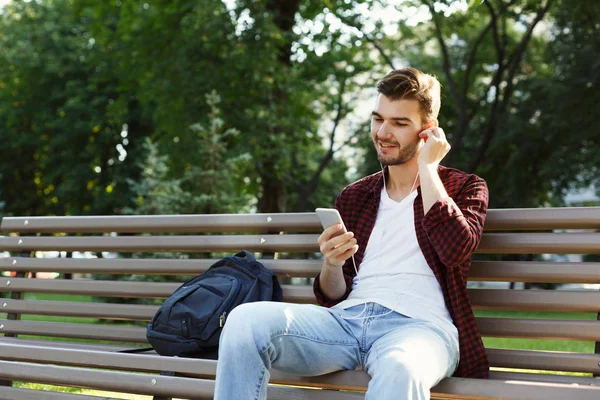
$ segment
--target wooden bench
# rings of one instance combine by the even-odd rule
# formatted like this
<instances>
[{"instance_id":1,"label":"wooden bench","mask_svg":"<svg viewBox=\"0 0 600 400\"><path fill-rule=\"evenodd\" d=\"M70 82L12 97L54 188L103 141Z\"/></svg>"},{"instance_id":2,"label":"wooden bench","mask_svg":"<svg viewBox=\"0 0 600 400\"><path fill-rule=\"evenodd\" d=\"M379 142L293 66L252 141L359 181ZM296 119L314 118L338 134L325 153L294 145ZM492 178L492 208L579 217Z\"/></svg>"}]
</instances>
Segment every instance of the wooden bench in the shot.
<instances>
[{"instance_id":1,"label":"wooden bench","mask_svg":"<svg viewBox=\"0 0 600 400\"><path fill-rule=\"evenodd\" d=\"M79 217L5 217L1 223L0 251L10 252L10 256L0 258L0 271L15 271L17 276L1 276L0 326L0 376L5 385L0 387L0 399L96 399L100 397L48 392L11 386L12 381L42 383L61 386L86 387L116 392L143 394L164 398L212 399L216 360L161 357L151 352L136 354L118 352L138 346L146 346L144 323L152 317L158 306L133 304L125 299L138 298L165 299L179 283L91 279L91 274L124 275L198 275L225 253L245 249L261 253L264 264L282 278L313 278L321 270L316 241L321 229L314 212L293 214ZM432 390L434 397L455 398L600 399L600 380L592 376L600 373L600 322L596 317L600 309L600 292L587 290L513 290L474 287L469 291L473 307L478 310L523 310L560 312L561 319L478 317L477 322L483 337L551 339L595 342L595 352L582 353L487 348L493 370L490 380L451 378L445 380ZM600 254L600 207L585 208L523 209L489 210L483 239L477 251L479 260L487 255L514 254L523 259L532 254ZM568 283L600 283L600 262L494 261L474 261L470 281ZM363 399L369 376L362 371L344 371L313 378L293 376L273 371L271 382L269 389L269 399ZM285 302L308 303L315 302L309 279L304 279L304 285L283 284ZM176 255L166 259L131 258L137 252L150 253L175 252L182 254L209 253L213 258L184 258ZM101 258L47 258L56 251L105 255ZM59 272L61 279L30 278L36 272ZM115 302L100 302L99 297L113 297ZM580 375L559 375L555 372L576 372ZM63 279L66 274L74 274L72 279Z\"/></svg>"}]
</instances>

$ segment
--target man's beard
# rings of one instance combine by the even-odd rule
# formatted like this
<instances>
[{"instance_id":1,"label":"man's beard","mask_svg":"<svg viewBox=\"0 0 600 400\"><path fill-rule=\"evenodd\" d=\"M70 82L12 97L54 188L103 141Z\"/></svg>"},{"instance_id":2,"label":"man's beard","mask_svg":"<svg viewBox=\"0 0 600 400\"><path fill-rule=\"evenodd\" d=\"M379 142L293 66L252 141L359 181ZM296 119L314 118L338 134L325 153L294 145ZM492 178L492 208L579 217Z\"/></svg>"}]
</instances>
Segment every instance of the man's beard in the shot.
<instances>
[{"instance_id":1,"label":"man's beard","mask_svg":"<svg viewBox=\"0 0 600 400\"><path fill-rule=\"evenodd\" d=\"M407 146L399 148L399 154L395 157L382 155L377 149L377 145L376 143L377 157L379 162L384 165L390 166L397 165L401 165L406 163L412 159L416 154L420 146L421 141L419 140L413 143L412 143ZM398 145L397 142L393 144Z\"/></svg>"}]
</instances>

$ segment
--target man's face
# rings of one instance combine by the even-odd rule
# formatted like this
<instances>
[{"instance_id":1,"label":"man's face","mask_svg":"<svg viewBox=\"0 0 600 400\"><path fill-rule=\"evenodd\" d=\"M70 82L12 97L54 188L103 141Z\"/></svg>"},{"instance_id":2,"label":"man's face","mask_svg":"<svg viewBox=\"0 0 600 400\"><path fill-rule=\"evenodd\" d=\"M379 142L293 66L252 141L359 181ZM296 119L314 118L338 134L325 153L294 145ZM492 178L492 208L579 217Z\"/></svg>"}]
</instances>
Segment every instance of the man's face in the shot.
<instances>
[{"instance_id":1,"label":"man's face","mask_svg":"<svg viewBox=\"0 0 600 400\"><path fill-rule=\"evenodd\" d=\"M390 101L386 96L379 94L377 98L371 121L371 133L374 144L377 151L378 161L384 165L398 165L403 164L411 160L420 150L424 142L417 135L423 130L419 104L417 100L406 100Z\"/></svg>"}]
</instances>

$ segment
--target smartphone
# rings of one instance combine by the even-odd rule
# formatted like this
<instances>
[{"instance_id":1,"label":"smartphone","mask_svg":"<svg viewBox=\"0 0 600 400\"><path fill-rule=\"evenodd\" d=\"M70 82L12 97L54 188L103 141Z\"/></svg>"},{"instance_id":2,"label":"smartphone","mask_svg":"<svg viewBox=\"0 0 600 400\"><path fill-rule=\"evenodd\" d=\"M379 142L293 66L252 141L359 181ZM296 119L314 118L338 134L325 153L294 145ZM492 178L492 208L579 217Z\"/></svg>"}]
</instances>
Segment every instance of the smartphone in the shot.
<instances>
[{"instance_id":1,"label":"smartphone","mask_svg":"<svg viewBox=\"0 0 600 400\"><path fill-rule=\"evenodd\" d=\"M323 229L326 229L331 226L337 224L342 224L342 229L339 234L347 232L347 231L340 214L339 214L338 210L331 208L317 208L315 211L322 225Z\"/></svg>"}]
</instances>

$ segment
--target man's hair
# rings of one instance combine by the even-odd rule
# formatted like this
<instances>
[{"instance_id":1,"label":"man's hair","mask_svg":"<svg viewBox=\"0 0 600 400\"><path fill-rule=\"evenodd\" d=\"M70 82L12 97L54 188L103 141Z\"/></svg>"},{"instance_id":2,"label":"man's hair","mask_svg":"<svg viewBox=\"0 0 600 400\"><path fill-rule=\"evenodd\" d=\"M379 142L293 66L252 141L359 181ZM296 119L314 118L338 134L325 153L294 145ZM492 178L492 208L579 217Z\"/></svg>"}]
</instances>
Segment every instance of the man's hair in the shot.
<instances>
[{"instance_id":1,"label":"man's hair","mask_svg":"<svg viewBox=\"0 0 600 400\"><path fill-rule=\"evenodd\" d=\"M392 101L404 100L418 100L420 107L422 120L426 123L437 119L439 112L441 103L440 84L437 78L431 75L426 74L412 67L408 67L402 69L394 70L389 73L376 84L378 92L384 95Z\"/></svg>"}]
</instances>

